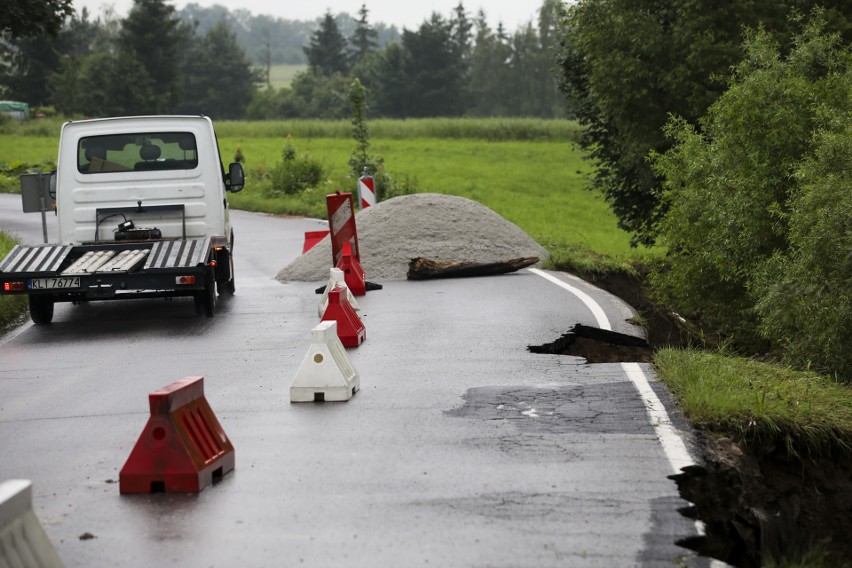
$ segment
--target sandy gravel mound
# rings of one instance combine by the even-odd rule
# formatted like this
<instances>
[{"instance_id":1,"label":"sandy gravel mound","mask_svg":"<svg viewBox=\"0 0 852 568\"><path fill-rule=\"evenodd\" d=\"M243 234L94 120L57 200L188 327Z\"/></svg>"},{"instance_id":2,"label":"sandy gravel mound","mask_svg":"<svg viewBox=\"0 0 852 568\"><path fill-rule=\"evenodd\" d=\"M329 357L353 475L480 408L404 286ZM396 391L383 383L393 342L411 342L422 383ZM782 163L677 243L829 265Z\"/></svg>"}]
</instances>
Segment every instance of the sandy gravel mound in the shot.
<instances>
[{"instance_id":1,"label":"sandy gravel mound","mask_svg":"<svg viewBox=\"0 0 852 568\"><path fill-rule=\"evenodd\" d=\"M369 281L406 280L409 261L418 256L440 261L465 261L481 263L495 262L520 257L547 257L547 251L515 225L481 204L467 199L449 195L425 193L398 197L380 203L357 214L356 218L362 265ZM276 278L286 281L325 281L328 277L328 270L331 266L331 246L327 236L313 248L280 271Z\"/></svg>"}]
</instances>

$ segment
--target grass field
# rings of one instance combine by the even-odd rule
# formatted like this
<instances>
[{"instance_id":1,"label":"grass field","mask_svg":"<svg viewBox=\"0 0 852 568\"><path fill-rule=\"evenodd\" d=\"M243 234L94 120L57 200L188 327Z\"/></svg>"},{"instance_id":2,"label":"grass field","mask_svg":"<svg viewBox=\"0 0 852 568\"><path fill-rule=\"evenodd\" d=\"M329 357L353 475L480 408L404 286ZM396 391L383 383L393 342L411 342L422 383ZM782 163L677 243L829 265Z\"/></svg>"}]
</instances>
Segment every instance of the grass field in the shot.
<instances>
[{"instance_id":1,"label":"grass field","mask_svg":"<svg viewBox=\"0 0 852 568\"><path fill-rule=\"evenodd\" d=\"M445 193L473 199L489 207L516 224L545 246L571 243L586 246L599 253L628 256L641 253L630 247L627 235L616 228L616 221L602 200L587 189L589 164L582 159L575 144L571 142L492 142L463 139L416 138L399 140L376 139L372 150L384 157L387 171L397 179L414 183L419 192ZM302 139L293 140L300 154L306 152L323 163L331 183L316 198L315 206L310 210L300 210L304 202L295 198L289 210L285 207L276 211L323 216L323 196L327 191L356 189L354 180L347 180L347 163L353 144L347 139ZM219 138L223 159L231 159L238 144L246 159L246 166L249 171L259 166L268 167L279 161L284 139L268 138ZM232 200L237 207L262 210L264 205L246 206L255 196L250 187Z\"/></svg>"},{"instance_id":2,"label":"grass field","mask_svg":"<svg viewBox=\"0 0 852 568\"><path fill-rule=\"evenodd\" d=\"M630 248L627 234L617 229L615 218L597 194L587 190L590 164L583 160L575 141L580 129L569 121L515 120L437 119L433 120L377 121L369 125L374 136L372 152L383 155L387 171L396 179L416 185L417 191L453 194L479 201L513 222L546 247L556 249L571 245L612 256L639 257L648 251ZM348 179L348 160L354 146L348 121L294 121L290 122L217 122L222 160L231 161L238 145L243 153L250 176L246 190L231 199L236 208L324 217L324 194L337 189L355 190L354 180ZM307 153L324 164L329 181L317 191L293 198L266 199L251 184L251 174L268 170L278 162L287 136L290 132L299 154ZM0 136L0 155L8 162L46 163L56 161L59 122L51 128L39 127ZM5 184L15 186L17 176L10 176Z\"/></svg>"},{"instance_id":3,"label":"grass field","mask_svg":"<svg viewBox=\"0 0 852 568\"><path fill-rule=\"evenodd\" d=\"M303 64L280 64L271 66L270 71L270 81L273 88L278 89L289 87L297 73L306 70L308 66Z\"/></svg>"}]
</instances>

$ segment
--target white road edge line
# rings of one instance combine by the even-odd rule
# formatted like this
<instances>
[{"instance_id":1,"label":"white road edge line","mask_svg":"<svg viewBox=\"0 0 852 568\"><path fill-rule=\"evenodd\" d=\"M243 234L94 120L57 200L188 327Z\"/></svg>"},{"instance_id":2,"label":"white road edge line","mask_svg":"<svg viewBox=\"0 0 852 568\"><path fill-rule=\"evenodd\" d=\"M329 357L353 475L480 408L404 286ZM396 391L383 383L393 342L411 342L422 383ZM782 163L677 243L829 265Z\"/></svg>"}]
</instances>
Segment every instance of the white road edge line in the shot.
<instances>
[{"instance_id":1,"label":"white road edge line","mask_svg":"<svg viewBox=\"0 0 852 568\"><path fill-rule=\"evenodd\" d=\"M678 433L659 398L651 387L645 374L638 363L621 363L622 368L639 393L643 401L651 424L663 449L673 473L680 473L682 468L696 463L690 455L682 438ZM593 314L600 328L612 331L609 320L601 306L589 295L575 287L552 275L538 269L530 268L528 271L545 279L568 291L582 301ZM724 568L730 566L721 561L710 558L710 568ZM706 529L702 521L694 521L698 535L706 535Z\"/></svg>"},{"instance_id":2,"label":"white road edge line","mask_svg":"<svg viewBox=\"0 0 852 568\"><path fill-rule=\"evenodd\" d=\"M667 411L654 391L640 365L636 363L621 363L622 368L639 393L643 401L651 424L660 442L673 473L680 473L681 468L695 464L687 449L683 440L673 425ZM553 275L532 267L529 272L541 277L562 288L574 295L591 311L601 329L612 331L611 324L602 307L590 296L581 290L567 283Z\"/></svg>"},{"instance_id":3,"label":"white road edge line","mask_svg":"<svg viewBox=\"0 0 852 568\"><path fill-rule=\"evenodd\" d=\"M581 290L548 273L531 267L529 271L549 281L566 290L581 300L592 313L601 329L612 331L611 325L604 311L598 303L590 296Z\"/></svg>"}]
</instances>

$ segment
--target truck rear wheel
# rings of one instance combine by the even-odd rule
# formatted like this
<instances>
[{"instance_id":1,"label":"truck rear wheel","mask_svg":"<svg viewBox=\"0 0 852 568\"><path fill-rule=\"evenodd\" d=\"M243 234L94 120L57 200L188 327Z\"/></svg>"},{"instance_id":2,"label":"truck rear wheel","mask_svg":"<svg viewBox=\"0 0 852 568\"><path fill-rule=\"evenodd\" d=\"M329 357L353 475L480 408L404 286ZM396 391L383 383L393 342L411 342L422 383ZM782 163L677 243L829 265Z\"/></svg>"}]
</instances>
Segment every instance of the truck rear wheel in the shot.
<instances>
[{"instance_id":1,"label":"truck rear wheel","mask_svg":"<svg viewBox=\"0 0 852 568\"><path fill-rule=\"evenodd\" d=\"M54 313L54 306L55 302L53 296L49 295L29 295L29 310L32 321L38 325L42 325L51 323Z\"/></svg>"}]
</instances>

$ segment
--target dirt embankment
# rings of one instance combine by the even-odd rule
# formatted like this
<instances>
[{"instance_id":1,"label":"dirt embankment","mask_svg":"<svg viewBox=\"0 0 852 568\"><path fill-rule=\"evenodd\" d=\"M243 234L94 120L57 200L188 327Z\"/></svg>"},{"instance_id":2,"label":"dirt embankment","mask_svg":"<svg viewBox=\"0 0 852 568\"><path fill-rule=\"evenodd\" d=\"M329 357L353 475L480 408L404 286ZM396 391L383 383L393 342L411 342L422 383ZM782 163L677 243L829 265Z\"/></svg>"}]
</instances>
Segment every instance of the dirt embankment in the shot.
<instances>
[{"instance_id":1,"label":"dirt embankment","mask_svg":"<svg viewBox=\"0 0 852 568\"><path fill-rule=\"evenodd\" d=\"M814 457L790 454L784 440L733 440L718 434L699 430L697 434L703 463L674 477L682 497L695 505L681 512L706 524L706 535L679 544L741 568L758 568L771 560L796 559L813 550L826 554L824 566L852 567L852 458L847 454ZM604 274L575 272L578 276L618 296L636 309L647 322L648 342L652 348L688 345L693 334L688 325L665 308L650 301L644 291L642 270L639 275L617 272Z\"/></svg>"},{"instance_id":2,"label":"dirt embankment","mask_svg":"<svg viewBox=\"0 0 852 568\"><path fill-rule=\"evenodd\" d=\"M827 554L825 566L852 566L852 460L842 456L812 458L793 457L780 441L737 443L729 438L703 433L699 436L705 464L691 468L674 477L682 497L695 504L685 514L704 522L707 536L680 543L702 554L723 560L734 566L745 568L757 568L766 564L768 560L799 559L815 548Z\"/></svg>"}]
</instances>

